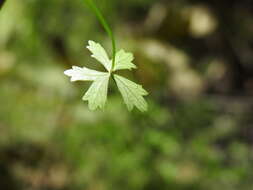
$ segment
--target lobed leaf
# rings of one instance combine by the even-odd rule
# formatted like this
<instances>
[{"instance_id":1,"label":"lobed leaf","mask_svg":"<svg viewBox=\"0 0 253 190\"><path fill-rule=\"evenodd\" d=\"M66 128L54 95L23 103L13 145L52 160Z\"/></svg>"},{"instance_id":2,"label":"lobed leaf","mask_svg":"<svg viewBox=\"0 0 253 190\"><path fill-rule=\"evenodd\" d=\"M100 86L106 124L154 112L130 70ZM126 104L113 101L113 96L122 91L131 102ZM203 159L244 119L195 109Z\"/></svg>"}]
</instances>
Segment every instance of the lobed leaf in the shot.
<instances>
[{"instance_id":1,"label":"lobed leaf","mask_svg":"<svg viewBox=\"0 0 253 190\"><path fill-rule=\"evenodd\" d=\"M131 62L134 60L134 57L132 53L128 53L123 50L121 50L116 53L115 62L115 64L113 70L114 71L118 70L127 69L132 70L130 69L134 69L138 68Z\"/></svg>"},{"instance_id":2,"label":"lobed leaf","mask_svg":"<svg viewBox=\"0 0 253 190\"><path fill-rule=\"evenodd\" d=\"M106 68L108 72L101 72L84 67L82 68L75 66L70 69L65 71L64 74L71 77L71 81L94 81L90 87L83 97L83 100L88 102L89 109L94 110L98 108L104 108L107 99L107 95L109 79L111 75L111 69L114 71L125 69L129 69L130 70L137 67L131 62L135 59L134 58L133 54L121 50L116 53L115 60L115 65L112 69L112 63L103 47L98 43L93 42L95 41L89 41L89 45L86 47L92 52L92 56L96 59ZM136 106L141 112L147 111L148 107L147 103L143 96L148 95L147 91L142 88L142 86L135 83L121 76L114 74L114 78L125 103L130 112Z\"/></svg>"},{"instance_id":3,"label":"lobed leaf","mask_svg":"<svg viewBox=\"0 0 253 190\"><path fill-rule=\"evenodd\" d=\"M89 69L85 67L81 68L76 66L73 66L72 69L67 70L63 73L66 75L70 77L71 77L71 82L80 81L93 81L97 79L97 77L103 76L107 73Z\"/></svg>"},{"instance_id":4,"label":"lobed leaf","mask_svg":"<svg viewBox=\"0 0 253 190\"><path fill-rule=\"evenodd\" d=\"M148 107L147 103L143 97L144 96L148 95L148 92L142 88L142 86L135 83L121 76L114 74L114 78L121 94L128 109L130 111L132 110L135 105L141 112L147 111Z\"/></svg>"},{"instance_id":5,"label":"lobed leaf","mask_svg":"<svg viewBox=\"0 0 253 190\"><path fill-rule=\"evenodd\" d=\"M103 109L105 105L107 98L108 85L109 81L110 75L111 74L107 73L103 76L97 77L88 90L85 94L83 98L84 101L88 101L88 103L89 109L94 110L98 108L99 108Z\"/></svg>"},{"instance_id":6,"label":"lobed leaf","mask_svg":"<svg viewBox=\"0 0 253 190\"><path fill-rule=\"evenodd\" d=\"M107 70L108 71L110 72L112 67L112 61L109 59L107 54L105 50L100 44L93 41L89 41L88 44L90 44L86 47L91 51L92 55L90 56L92 57L99 61Z\"/></svg>"}]
</instances>

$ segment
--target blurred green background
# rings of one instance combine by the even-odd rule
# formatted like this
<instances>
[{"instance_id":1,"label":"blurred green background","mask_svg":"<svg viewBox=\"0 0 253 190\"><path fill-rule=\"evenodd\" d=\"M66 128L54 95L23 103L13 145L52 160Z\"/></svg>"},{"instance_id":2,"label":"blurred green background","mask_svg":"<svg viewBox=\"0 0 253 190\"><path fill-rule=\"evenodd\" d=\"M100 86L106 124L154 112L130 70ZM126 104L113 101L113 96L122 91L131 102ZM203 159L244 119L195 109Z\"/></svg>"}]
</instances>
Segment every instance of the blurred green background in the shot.
<instances>
[{"instance_id":1,"label":"blurred green background","mask_svg":"<svg viewBox=\"0 0 253 190\"><path fill-rule=\"evenodd\" d=\"M63 75L63 71L74 65L98 69L103 68L93 60L85 46L89 40L98 41L110 51L110 41L93 14L86 6L83 0L5 0L1 0L0 23L0 189L7 190L220 190L253 190L253 7L252 0L123 0L95 0L115 31L118 49L122 48L135 54L135 63L139 69L133 72L123 72L122 74L144 86L151 93L148 97L149 111L143 114L137 111L128 112L115 85L111 83L105 111L88 111L87 103L80 100L91 83L70 83L69 78Z\"/></svg>"}]
</instances>

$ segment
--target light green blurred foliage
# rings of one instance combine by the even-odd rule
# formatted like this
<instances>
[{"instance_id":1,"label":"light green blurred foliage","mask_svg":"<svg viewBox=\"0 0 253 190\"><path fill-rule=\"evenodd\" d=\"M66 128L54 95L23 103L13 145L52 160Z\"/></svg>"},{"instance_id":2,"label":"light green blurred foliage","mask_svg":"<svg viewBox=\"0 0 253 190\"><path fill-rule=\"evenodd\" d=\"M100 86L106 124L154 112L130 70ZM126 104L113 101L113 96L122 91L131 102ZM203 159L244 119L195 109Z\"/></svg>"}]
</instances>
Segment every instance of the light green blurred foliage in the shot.
<instances>
[{"instance_id":1,"label":"light green blurred foliage","mask_svg":"<svg viewBox=\"0 0 253 190\"><path fill-rule=\"evenodd\" d=\"M142 73L137 72L130 76L142 81L150 89L154 89L148 100L150 110L146 113L133 112L128 113L114 84L110 86L108 104L104 111L90 112L86 104L81 101L82 96L90 84L69 84L68 78L63 75L63 71L74 65L95 67L84 47L89 39L100 41L106 46L111 47L109 41L93 15L87 8L82 0L21 0L8 0L0 13L0 169L7 167L9 172L15 179L19 190L28 189L37 190L41 189L98 190L165 190L169 189L178 190L215 190L219 189L228 190L251 190L253 185L252 174L253 169L252 160L252 147L246 143L243 138L234 137L239 132L242 117L232 113L225 113L221 111L219 105L204 96L198 98L194 100L168 103L167 93L168 91L166 70L164 64L159 64L137 52L136 65L141 68ZM122 7L129 9L136 6L147 7L153 4L155 0L144 0L110 1L102 0L99 5L116 31L122 19L116 16L121 14ZM117 34L121 44L125 44L130 47L137 46L139 41L129 40ZM0 175L0 181L4 181L3 175ZM159 72L155 74L152 68Z\"/></svg>"}]
</instances>

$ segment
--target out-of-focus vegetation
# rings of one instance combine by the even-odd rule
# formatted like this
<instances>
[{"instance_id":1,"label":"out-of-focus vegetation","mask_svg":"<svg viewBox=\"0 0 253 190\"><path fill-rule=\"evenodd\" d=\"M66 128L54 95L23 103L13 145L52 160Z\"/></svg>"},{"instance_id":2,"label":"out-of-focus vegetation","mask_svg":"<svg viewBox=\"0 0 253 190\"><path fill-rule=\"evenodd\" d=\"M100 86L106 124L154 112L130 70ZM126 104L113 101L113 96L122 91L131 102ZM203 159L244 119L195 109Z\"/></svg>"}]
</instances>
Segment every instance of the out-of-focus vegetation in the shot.
<instances>
[{"instance_id":1,"label":"out-of-focus vegetation","mask_svg":"<svg viewBox=\"0 0 253 190\"><path fill-rule=\"evenodd\" d=\"M142 114L137 111L129 114L115 86L111 84L106 110L92 112L88 110L87 104L80 100L89 85L85 83L71 84L63 71L74 65L102 69L99 65L94 63L85 47L89 39L100 42L110 50L110 42L95 17L84 4L84 0L7 0L0 12L0 189L9 190L181 190L252 190L253 184L253 13L252 0L208 0L204 1L198 0L95 0L115 30L118 47L135 52L135 63L138 67L134 74L122 73L142 84L150 93L148 98L149 112Z\"/></svg>"}]
</instances>

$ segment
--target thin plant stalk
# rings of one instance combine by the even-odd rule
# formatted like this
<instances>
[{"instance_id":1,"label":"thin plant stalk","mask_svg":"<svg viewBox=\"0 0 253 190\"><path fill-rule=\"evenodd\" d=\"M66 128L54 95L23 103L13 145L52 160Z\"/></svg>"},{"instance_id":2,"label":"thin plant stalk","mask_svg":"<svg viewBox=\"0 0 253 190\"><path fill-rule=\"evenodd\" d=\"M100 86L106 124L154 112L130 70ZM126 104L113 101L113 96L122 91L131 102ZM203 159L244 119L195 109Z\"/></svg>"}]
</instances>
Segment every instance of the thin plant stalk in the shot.
<instances>
[{"instance_id":1,"label":"thin plant stalk","mask_svg":"<svg viewBox=\"0 0 253 190\"><path fill-rule=\"evenodd\" d=\"M103 27L110 38L112 43L112 70L113 68L115 63L116 47L115 38L111 28L110 27L108 23L99 9L93 1L94 0L85 0L85 1L87 4L95 14L98 19Z\"/></svg>"}]
</instances>

